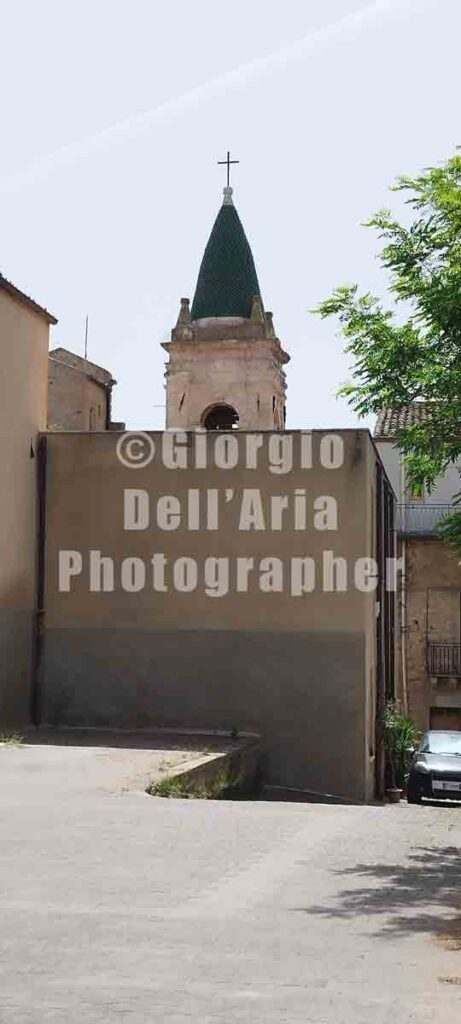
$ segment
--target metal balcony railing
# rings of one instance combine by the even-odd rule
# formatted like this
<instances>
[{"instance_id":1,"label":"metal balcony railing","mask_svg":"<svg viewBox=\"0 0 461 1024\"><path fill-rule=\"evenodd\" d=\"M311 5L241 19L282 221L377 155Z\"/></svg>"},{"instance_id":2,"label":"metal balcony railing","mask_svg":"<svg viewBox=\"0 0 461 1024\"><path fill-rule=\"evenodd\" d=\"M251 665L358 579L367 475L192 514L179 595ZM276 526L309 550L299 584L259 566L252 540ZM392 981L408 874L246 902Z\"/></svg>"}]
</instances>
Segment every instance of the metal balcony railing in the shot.
<instances>
[{"instance_id":1,"label":"metal balcony railing","mask_svg":"<svg viewBox=\"0 0 461 1024\"><path fill-rule=\"evenodd\" d=\"M451 504L420 503L410 503L398 504L396 508L396 528L398 533L403 536L437 536L436 527L439 521L451 511L461 511L461 506L455 506Z\"/></svg>"},{"instance_id":2,"label":"metal balcony railing","mask_svg":"<svg viewBox=\"0 0 461 1024\"><path fill-rule=\"evenodd\" d=\"M461 644L441 643L428 643L427 648L427 663L428 671L430 676L444 676L461 677Z\"/></svg>"}]
</instances>

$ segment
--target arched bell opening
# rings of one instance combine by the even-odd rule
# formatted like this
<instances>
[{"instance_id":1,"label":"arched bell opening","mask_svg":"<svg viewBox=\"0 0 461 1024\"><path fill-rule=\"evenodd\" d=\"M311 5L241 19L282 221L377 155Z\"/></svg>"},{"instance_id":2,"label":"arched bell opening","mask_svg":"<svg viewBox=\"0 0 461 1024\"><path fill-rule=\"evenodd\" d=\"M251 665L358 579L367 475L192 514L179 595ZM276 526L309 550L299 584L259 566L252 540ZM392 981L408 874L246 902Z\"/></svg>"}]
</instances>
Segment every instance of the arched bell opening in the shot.
<instances>
[{"instance_id":1,"label":"arched bell opening","mask_svg":"<svg viewBox=\"0 0 461 1024\"><path fill-rule=\"evenodd\" d=\"M228 431L238 429L239 423L239 417L237 411L232 407L226 404L216 404L205 411L202 417L202 426L207 430L223 430Z\"/></svg>"}]
</instances>

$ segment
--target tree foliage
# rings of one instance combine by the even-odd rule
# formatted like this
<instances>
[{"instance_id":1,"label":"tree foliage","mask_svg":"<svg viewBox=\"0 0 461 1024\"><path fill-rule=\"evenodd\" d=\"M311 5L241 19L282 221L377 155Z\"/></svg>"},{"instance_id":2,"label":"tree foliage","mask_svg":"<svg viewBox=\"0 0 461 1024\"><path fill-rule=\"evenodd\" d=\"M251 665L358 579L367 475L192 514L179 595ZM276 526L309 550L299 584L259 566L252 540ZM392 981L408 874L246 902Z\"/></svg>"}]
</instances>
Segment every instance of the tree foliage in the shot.
<instances>
[{"instance_id":1,"label":"tree foliage","mask_svg":"<svg viewBox=\"0 0 461 1024\"><path fill-rule=\"evenodd\" d=\"M340 389L360 416L422 400L428 403L429 416L427 421L406 426L399 431L397 442L403 451L408 478L415 487L425 485L430 491L437 477L461 455L461 156L455 155L440 167L430 167L416 178L400 176L392 190L403 193L411 212L407 224L400 223L387 209L380 211L365 225L376 230L384 243L378 259L389 275L388 292L390 302L387 309L378 297L370 293L360 294L356 284L339 287L315 311L323 318L334 316L339 318L347 349L355 359L352 380ZM445 534L450 543L461 550L461 512L453 515Z\"/></svg>"}]
</instances>

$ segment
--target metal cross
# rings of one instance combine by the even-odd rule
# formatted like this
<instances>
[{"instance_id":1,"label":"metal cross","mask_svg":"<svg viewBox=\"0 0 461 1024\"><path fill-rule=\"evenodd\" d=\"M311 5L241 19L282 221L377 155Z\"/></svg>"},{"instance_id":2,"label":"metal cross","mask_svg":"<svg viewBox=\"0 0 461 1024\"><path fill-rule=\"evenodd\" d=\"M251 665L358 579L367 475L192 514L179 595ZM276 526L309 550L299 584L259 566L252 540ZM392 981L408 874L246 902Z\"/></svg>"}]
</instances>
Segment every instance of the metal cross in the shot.
<instances>
[{"instance_id":1,"label":"metal cross","mask_svg":"<svg viewBox=\"0 0 461 1024\"><path fill-rule=\"evenodd\" d=\"M227 165L227 185L229 188L230 182L230 166L233 164L237 164L241 161L237 160L231 160L230 155L230 151L228 151L226 160L222 161L217 161L218 165Z\"/></svg>"}]
</instances>

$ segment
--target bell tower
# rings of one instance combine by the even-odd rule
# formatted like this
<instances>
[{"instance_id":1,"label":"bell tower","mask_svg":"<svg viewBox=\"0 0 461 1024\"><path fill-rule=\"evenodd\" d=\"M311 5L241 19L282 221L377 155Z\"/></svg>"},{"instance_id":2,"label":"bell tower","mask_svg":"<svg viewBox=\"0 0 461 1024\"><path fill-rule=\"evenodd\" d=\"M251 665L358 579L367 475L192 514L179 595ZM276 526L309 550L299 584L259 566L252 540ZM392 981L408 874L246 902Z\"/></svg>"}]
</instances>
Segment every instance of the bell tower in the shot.
<instances>
[{"instance_id":1,"label":"bell tower","mask_svg":"<svg viewBox=\"0 0 461 1024\"><path fill-rule=\"evenodd\" d=\"M171 340L162 344L168 355L166 370L166 427L185 430L197 428L215 429L284 430L286 382L284 368L289 359L276 335L271 314L264 309L252 252L233 201L233 191L228 183L224 190L224 197L203 256L192 306L187 298L182 298L177 322L171 333ZM228 153L228 176L230 160Z\"/></svg>"}]
</instances>

